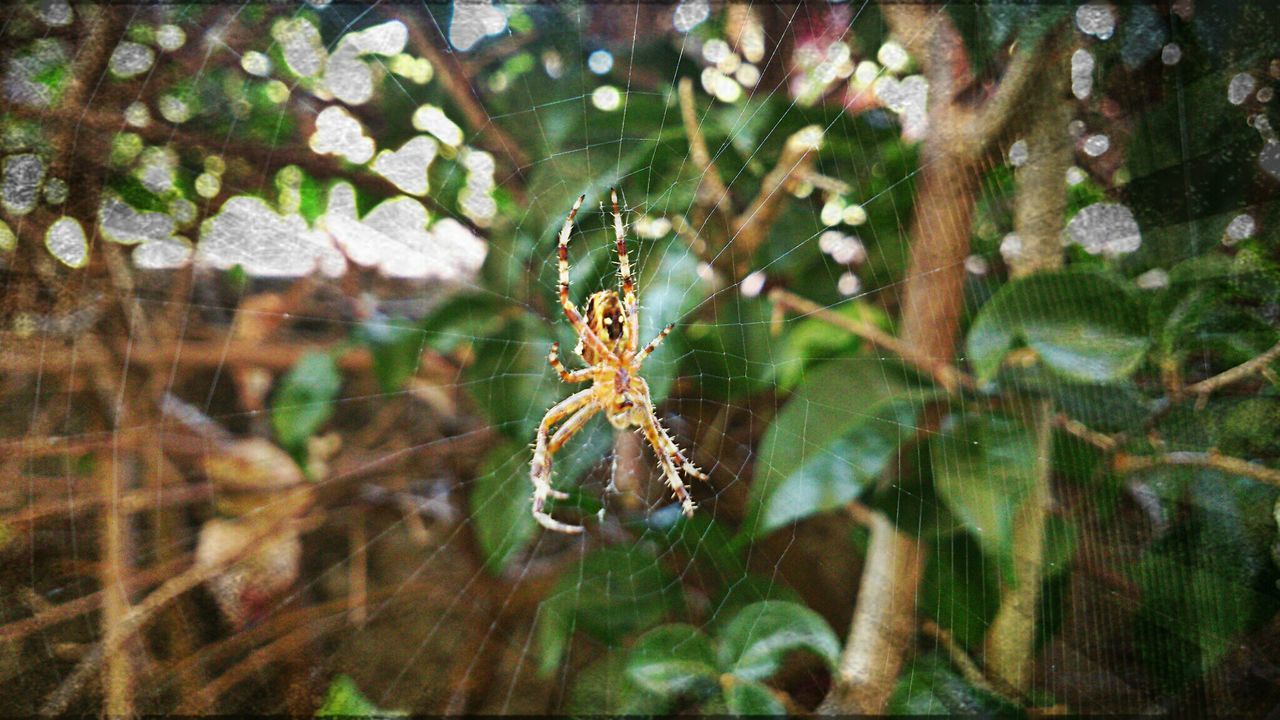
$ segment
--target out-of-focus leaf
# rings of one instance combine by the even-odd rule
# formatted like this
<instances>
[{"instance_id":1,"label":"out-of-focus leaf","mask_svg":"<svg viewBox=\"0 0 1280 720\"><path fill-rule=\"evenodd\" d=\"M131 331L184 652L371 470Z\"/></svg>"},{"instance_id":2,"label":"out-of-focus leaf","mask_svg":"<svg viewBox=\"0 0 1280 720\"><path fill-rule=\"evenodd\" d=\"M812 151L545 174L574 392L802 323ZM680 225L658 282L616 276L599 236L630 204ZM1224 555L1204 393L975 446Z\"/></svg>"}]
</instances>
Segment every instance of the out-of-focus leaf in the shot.
<instances>
[{"instance_id":1,"label":"out-of-focus leaf","mask_svg":"<svg viewBox=\"0 0 1280 720\"><path fill-rule=\"evenodd\" d=\"M764 298L746 298L737 292L717 294L712 320L686 324L685 335L690 351L683 360L683 372L698 376L701 396L720 400L740 397L769 388L773 377L776 340L771 337L769 330L770 306Z\"/></svg>"},{"instance_id":2,"label":"out-of-focus leaf","mask_svg":"<svg viewBox=\"0 0 1280 720\"><path fill-rule=\"evenodd\" d=\"M737 716L786 716L786 708L767 686L752 681L733 678L724 692L724 701L728 713Z\"/></svg>"},{"instance_id":3,"label":"out-of-focus leaf","mask_svg":"<svg viewBox=\"0 0 1280 720\"><path fill-rule=\"evenodd\" d=\"M965 416L945 425L942 433L931 439L930 448L935 485L939 494L969 532L976 537L985 553L997 562L1007 582L1014 580L1013 522L1018 511L1034 483L1037 470L1037 455L1034 437L1025 425L1015 420L991 414Z\"/></svg>"},{"instance_id":4,"label":"out-of-focus leaf","mask_svg":"<svg viewBox=\"0 0 1280 720\"><path fill-rule=\"evenodd\" d=\"M373 369L383 393L391 393L403 389L404 385L417 370L422 350L425 344L424 332L405 321L377 318L364 321L355 330L356 339L369 347L373 360Z\"/></svg>"},{"instance_id":5,"label":"out-of-focus leaf","mask_svg":"<svg viewBox=\"0 0 1280 720\"><path fill-rule=\"evenodd\" d=\"M468 392L495 427L514 439L528 441L534 437L538 423L549 408L582 387L565 385L548 365L546 357L552 343L545 326L531 315L522 313L511 316L494 334L472 338L475 360L465 369L464 378Z\"/></svg>"},{"instance_id":6,"label":"out-of-focus leaf","mask_svg":"<svg viewBox=\"0 0 1280 720\"><path fill-rule=\"evenodd\" d=\"M704 572L713 585L721 585L738 580L746 575L746 566L741 556L741 550L734 542L733 535L725 525L717 522L706 513L697 513L691 518L685 518L676 504L671 504L646 516L645 524L648 528L661 534L661 540L671 548L694 561L697 571ZM695 571L695 567L689 567L690 572Z\"/></svg>"},{"instance_id":7,"label":"out-of-focus leaf","mask_svg":"<svg viewBox=\"0 0 1280 720\"><path fill-rule=\"evenodd\" d=\"M1141 591L1136 636L1141 656L1166 688L1174 691L1212 671L1225 654L1243 640L1243 634L1265 622L1280 609L1280 591L1276 590L1277 570L1268 553L1276 535L1272 510L1278 494L1276 489L1248 479L1223 475L1212 471L1164 467L1157 472L1181 476L1186 489L1178 523L1146 552L1132 573Z\"/></svg>"},{"instance_id":8,"label":"out-of-focus leaf","mask_svg":"<svg viewBox=\"0 0 1280 720\"><path fill-rule=\"evenodd\" d=\"M945 9L960 32L968 50L970 61L979 72L985 72L1000 55L1002 49L1011 41L1026 51L1033 51L1040 38L1073 11L1072 2L1050 3L1025 3L1008 0L997 0L981 4L949 4Z\"/></svg>"},{"instance_id":9,"label":"out-of-focus leaf","mask_svg":"<svg viewBox=\"0 0 1280 720\"><path fill-rule=\"evenodd\" d=\"M316 718L345 717L395 717L408 714L401 711L391 711L380 709L362 694L353 679L346 675L339 675L330 683L324 702L316 712Z\"/></svg>"},{"instance_id":10,"label":"out-of-focus leaf","mask_svg":"<svg viewBox=\"0 0 1280 720\"><path fill-rule=\"evenodd\" d=\"M756 537L807 516L840 507L854 499L885 469L903 440L914 435L918 410L937 393L911 387L875 358L841 358L824 364L809 373L764 436L749 502L752 513L744 528Z\"/></svg>"},{"instance_id":11,"label":"out-of-focus leaf","mask_svg":"<svg viewBox=\"0 0 1280 720\"><path fill-rule=\"evenodd\" d=\"M530 511L531 484L527 478L531 454L526 443L511 441L490 451L477 474L475 485L470 495L470 516L473 521L477 540L485 556L487 569L494 573L500 572L515 554L519 552L535 534L537 527Z\"/></svg>"},{"instance_id":12,"label":"out-of-focus leaf","mask_svg":"<svg viewBox=\"0 0 1280 720\"><path fill-rule=\"evenodd\" d=\"M1069 270L1034 275L1007 283L980 311L967 337L969 359L980 378L989 380L994 377L1006 353L1020 340L1034 349L1046 367L1064 378L1084 382L1115 382L1130 375L1143 360L1149 343L1142 315L1130 288L1118 279L1102 273Z\"/></svg>"},{"instance_id":13,"label":"out-of-focus leaf","mask_svg":"<svg viewBox=\"0 0 1280 720\"><path fill-rule=\"evenodd\" d=\"M1054 407L1065 415L1101 432L1117 432L1130 429L1141 423L1152 411L1151 403L1138 389L1132 379L1104 385L1063 380L1039 364L1027 367L1001 367L996 380L1004 390L1015 392L1022 396L1038 395L1052 399Z\"/></svg>"},{"instance_id":14,"label":"out-of-focus leaf","mask_svg":"<svg viewBox=\"0 0 1280 720\"><path fill-rule=\"evenodd\" d=\"M660 566L656 557L644 546L602 548L588 554L578 566L568 568L539 608L540 669L545 673L552 671L559 663L570 634L575 628L604 643L614 643L626 635L654 625L681 604L680 586Z\"/></svg>"},{"instance_id":15,"label":"out-of-focus leaf","mask_svg":"<svg viewBox=\"0 0 1280 720\"><path fill-rule=\"evenodd\" d=\"M718 658L722 669L746 680L762 680L776 673L787 653L797 650L809 650L831 666L835 666L840 650L840 644L834 632L822 617L803 605L780 601L765 601L747 606L726 626L718 634Z\"/></svg>"},{"instance_id":16,"label":"out-of-focus leaf","mask_svg":"<svg viewBox=\"0 0 1280 720\"><path fill-rule=\"evenodd\" d=\"M687 695L701 696L714 691L719 673L716 668L715 654L707 637L692 625L672 624L659 627L641 636L630 651L626 667L627 677L640 688L665 698Z\"/></svg>"},{"instance_id":17,"label":"out-of-focus leaf","mask_svg":"<svg viewBox=\"0 0 1280 720\"><path fill-rule=\"evenodd\" d=\"M272 426L278 441L297 459L305 458L306 443L333 414L333 401L340 389L342 378L332 357L326 353L314 352L306 353L283 378L273 397L271 411Z\"/></svg>"},{"instance_id":18,"label":"out-of-focus leaf","mask_svg":"<svg viewBox=\"0 0 1280 720\"><path fill-rule=\"evenodd\" d=\"M629 678L626 672L628 654L620 651L611 651L603 658L586 667L577 676L565 706L565 713L569 715L593 716L604 715L625 715L640 716L665 714L672 708L673 700L642 688Z\"/></svg>"},{"instance_id":19,"label":"out-of-focus leaf","mask_svg":"<svg viewBox=\"0 0 1280 720\"><path fill-rule=\"evenodd\" d=\"M925 715L983 716L1015 714L1018 709L995 696L972 686L950 667L946 660L937 653L930 653L913 661L910 667L900 674L898 684L889 700L888 714L920 716Z\"/></svg>"},{"instance_id":20,"label":"out-of-focus leaf","mask_svg":"<svg viewBox=\"0 0 1280 720\"><path fill-rule=\"evenodd\" d=\"M645 262L641 268L644 272L638 277L640 304L639 327L641 344L649 342L669 323L678 323L672 334L645 362L642 372L649 385L652 398L656 404L666 397L674 381L681 357L684 353L684 331L681 322L687 313L701 303L706 297L707 286L697 273L698 260L683 241L675 241L637 250L638 243L631 239L632 257L642 261L657 255L656 262Z\"/></svg>"},{"instance_id":21,"label":"out-of-focus leaf","mask_svg":"<svg viewBox=\"0 0 1280 720\"><path fill-rule=\"evenodd\" d=\"M739 613L745 606L764 601L781 601L798 604L803 602L799 594L786 585L781 584L774 578L749 574L726 585L722 592L713 600L710 606L711 626L716 627L725 625Z\"/></svg>"},{"instance_id":22,"label":"out-of-focus leaf","mask_svg":"<svg viewBox=\"0 0 1280 720\"><path fill-rule=\"evenodd\" d=\"M828 321L817 318L804 318L786 331L785 341L775 362L778 389L790 391L803 381L806 373L815 366L827 360L852 354L862 345L858 337L833 327ZM864 302L842 304L835 312L859 322L870 323L888 331L889 322L885 313L874 305Z\"/></svg>"},{"instance_id":23,"label":"out-of-focus leaf","mask_svg":"<svg viewBox=\"0 0 1280 720\"><path fill-rule=\"evenodd\" d=\"M994 618L999 606L1000 589L995 567L985 560L976 542L963 534L957 534L951 540L937 545L930 554L917 600L918 609L923 614L934 619L940 626L950 631L958 642L969 648L980 647L987 629Z\"/></svg>"}]
</instances>

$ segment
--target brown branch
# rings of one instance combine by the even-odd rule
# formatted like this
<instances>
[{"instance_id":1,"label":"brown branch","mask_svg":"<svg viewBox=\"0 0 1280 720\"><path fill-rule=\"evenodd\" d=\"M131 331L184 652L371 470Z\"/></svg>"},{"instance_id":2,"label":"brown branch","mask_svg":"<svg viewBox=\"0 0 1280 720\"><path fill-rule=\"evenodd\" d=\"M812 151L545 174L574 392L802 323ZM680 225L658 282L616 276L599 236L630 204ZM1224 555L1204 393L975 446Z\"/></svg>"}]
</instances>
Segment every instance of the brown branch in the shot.
<instances>
[{"instance_id":1,"label":"brown branch","mask_svg":"<svg viewBox=\"0 0 1280 720\"><path fill-rule=\"evenodd\" d=\"M104 599L104 591L98 591L70 601L51 607L32 616L0 627L0 641L18 642L30 634L89 613L100 607ZM190 564L191 560L190 556L184 556L132 574L125 580L126 588L129 592L134 592L154 584L174 574Z\"/></svg>"},{"instance_id":2,"label":"brown branch","mask_svg":"<svg viewBox=\"0 0 1280 720\"><path fill-rule=\"evenodd\" d=\"M746 209L733 222L731 248L734 254L731 263L734 280L739 279L746 274L746 270L755 252L767 237L768 233L784 206L794 185L799 182L798 176L811 172L815 154L822 144L822 127L814 125L803 128L790 136L786 141L781 154L773 169L765 176L758 194Z\"/></svg>"},{"instance_id":3,"label":"brown branch","mask_svg":"<svg viewBox=\"0 0 1280 720\"><path fill-rule=\"evenodd\" d=\"M835 674L831 690L817 710L818 714L876 714L884 712L902 666L905 651L914 635L916 593L923 571L925 556L922 544L897 530L889 518L877 510L866 518L871 530L869 545L847 641Z\"/></svg>"},{"instance_id":4,"label":"brown branch","mask_svg":"<svg viewBox=\"0 0 1280 720\"><path fill-rule=\"evenodd\" d=\"M692 80L688 78L682 78L679 83L678 92L682 119L688 140L691 160L701 175L695 194L698 204L703 207L711 208L714 213L723 220L726 229L732 227L735 212L731 196L711 158L706 141L696 114ZM700 227L703 224L699 221L694 223Z\"/></svg>"},{"instance_id":5,"label":"brown branch","mask_svg":"<svg viewBox=\"0 0 1280 720\"><path fill-rule=\"evenodd\" d=\"M854 319L829 310L807 299L785 290L775 288L768 297L774 302L806 315L810 315L849 332L884 350L894 353L909 364L934 378L939 385L952 394L958 393L961 388L974 389L977 385L976 379L948 363L942 362L931 356L919 353L899 339L872 324Z\"/></svg>"},{"instance_id":6,"label":"brown branch","mask_svg":"<svg viewBox=\"0 0 1280 720\"><path fill-rule=\"evenodd\" d=\"M1280 343L1278 343L1264 353L1235 367L1185 388L1186 392L1191 395L1204 396L1220 388L1247 378L1254 374L1267 370L1270 364L1280 358Z\"/></svg>"},{"instance_id":7,"label":"brown branch","mask_svg":"<svg viewBox=\"0 0 1280 720\"><path fill-rule=\"evenodd\" d=\"M63 498L33 504L8 516L0 515L0 522L21 531L28 531L38 521L53 517L75 515L84 510L96 510L109 505L112 512L128 514L154 508L171 507L204 502L211 498L211 488L207 483L166 488L163 494L159 496L153 491L143 489L126 492L109 499L102 495L74 497L70 500Z\"/></svg>"},{"instance_id":8,"label":"brown branch","mask_svg":"<svg viewBox=\"0 0 1280 720\"><path fill-rule=\"evenodd\" d=\"M1112 452L1117 448L1118 442L1116 438L1093 430L1076 420L1070 418L1060 412L1054 418L1054 425L1071 435L1080 439L1100 450L1107 452Z\"/></svg>"},{"instance_id":9,"label":"brown branch","mask_svg":"<svg viewBox=\"0 0 1280 720\"><path fill-rule=\"evenodd\" d=\"M220 697L238 684L280 660L297 652L299 648L323 634L333 631L342 625L344 614L339 613L324 617L320 617L278 638L269 644L254 651L246 659L206 685L197 695L184 699L176 713L183 715L194 715L210 713Z\"/></svg>"},{"instance_id":10,"label":"brown branch","mask_svg":"<svg viewBox=\"0 0 1280 720\"><path fill-rule=\"evenodd\" d=\"M1180 466L1205 468L1250 478L1271 485L1280 487L1280 470L1275 469L1232 456L1222 455L1214 451L1206 452L1177 451L1150 456L1133 455L1119 452L1113 459L1112 466L1115 471L1122 474L1144 471L1163 466Z\"/></svg>"},{"instance_id":11,"label":"brown branch","mask_svg":"<svg viewBox=\"0 0 1280 720\"><path fill-rule=\"evenodd\" d=\"M128 608L128 597L125 590L128 575L127 540L125 533L128 514L115 506L119 491L119 464L108 457L105 462L101 462L98 473L101 487L100 500L108 509L101 520L103 559L100 565L100 577L103 589L103 605L102 622L105 637L109 639L118 635ZM129 652L118 652L107 655L102 681L105 691L105 713L111 717L127 717L133 713L131 656Z\"/></svg>"},{"instance_id":12,"label":"brown branch","mask_svg":"<svg viewBox=\"0 0 1280 720\"><path fill-rule=\"evenodd\" d=\"M922 624L922 631L928 636L934 639L945 651L951 662L970 685L998 697L1002 696L984 674L977 664L954 638L951 632L941 627L931 620L925 620Z\"/></svg>"}]
</instances>

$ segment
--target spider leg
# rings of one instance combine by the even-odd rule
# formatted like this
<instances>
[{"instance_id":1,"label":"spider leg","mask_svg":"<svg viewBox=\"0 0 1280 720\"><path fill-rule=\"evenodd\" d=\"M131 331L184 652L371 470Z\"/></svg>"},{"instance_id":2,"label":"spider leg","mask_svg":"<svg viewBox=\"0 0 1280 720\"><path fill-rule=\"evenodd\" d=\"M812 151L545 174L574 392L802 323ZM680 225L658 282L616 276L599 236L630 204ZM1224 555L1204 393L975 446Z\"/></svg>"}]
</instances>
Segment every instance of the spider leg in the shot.
<instances>
[{"instance_id":1,"label":"spider leg","mask_svg":"<svg viewBox=\"0 0 1280 720\"><path fill-rule=\"evenodd\" d=\"M577 199L567 217L558 238L559 281L558 286L560 302L567 318L579 337L596 352L603 357L612 357L612 353L584 321L581 315L569 298L569 277L568 242L572 232L574 219L585 198L585 194Z\"/></svg>"},{"instance_id":2,"label":"spider leg","mask_svg":"<svg viewBox=\"0 0 1280 720\"><path fill-rule=\"evenodd\" d=\"M575 418L570 416L582 409L595 405L592 388L585 388L562 401L548 410L538 428L530 477L534 488L532 513L535 519L544 527L555 531L569 533L580 533L584 528L558 522L545 513L543 509L548 498L564 499L568 497L565 493L553 489L550 484L552 456L555 450L548 448L548 434L553 425L568 417L571 425ZM575 430L564 434L564 427L554 437L560 441L555 449L562 445Z\"/></svg>"},{"instance_id":3,"label":"spider leg","mask_svg":"<svg viewBox=\"0 0 1280 720\"><path fill-rule=\"evenodd\" d=\"M696 507L685 485L680 479L676 463L683 459L675 445L666 434L658 422L651 406L646 405L645 411L640 418L640 423L647 440L658 458L666 482L673 492L674 496L681 502L683 514L687 517L692 517Z\"/></svg>"},{"instance_id":4,"label":"spider leg","mask_svg":"<svg viewBox=\"0 0 1280 720\"><path fill-rule=\"evenodd\" d=\"M638 366L641 363L653 352L657 349L673 329L674 324L668 324L660 333L643 348L639 352L635 357L634 364Z\"/></svg>"},{"instance_id":5,"label":"spider leg","mask_svg":"<svg viewBox=\"0 0 1280 720\"><path fill-rule=\"evenodd\" d=\"M559 342L553 343L548 356L548 361L551 366L559 375L562 380L567 383L575 383L584 382L592 379L592 372L591 368L583 368L572 371L568 371L558 358Z\"/></svg>"},{"instance_id":6,"label":"spider leg","mask_svg":"<svg viewBox=\"0 0 1280 720\"><path fill-rule=\"evenodd\" d=\"M619 260L619 273L623 298L627 313L630 335L628 350L633 353L637 350L638 338L638 303L635 291L635 286L631 271L623 223L618 203L617 191L615 187L611 191L612 210L613 214L617 253Z\"/></svg>"}]
</instances>

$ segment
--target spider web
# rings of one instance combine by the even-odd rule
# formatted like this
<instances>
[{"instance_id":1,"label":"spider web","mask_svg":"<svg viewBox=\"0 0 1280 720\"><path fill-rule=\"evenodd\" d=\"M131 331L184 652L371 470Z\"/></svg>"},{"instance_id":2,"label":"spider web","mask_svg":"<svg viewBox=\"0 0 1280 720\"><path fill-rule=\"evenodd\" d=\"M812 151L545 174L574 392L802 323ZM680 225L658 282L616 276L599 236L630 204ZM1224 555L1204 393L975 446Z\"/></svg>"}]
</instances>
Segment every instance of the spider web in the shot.
<instances>
[{"instance_id":1,"label":"spider web","mask_svg":"<svg viewBox=\"0 0 1280 720\"><path fill-rule=\"evenodd\" d=\"M838 507L775 522L753 505L784 472L770 464L794 444L829 473L864 473L859 460L831 444L823 422L862 420L902 451L893 463L960 467L987 436L859 406L863 399L804 392L806 377L857 373L916 407L938 398L894 354L851 341L812 312L780 312L767 300L771 289L789 290L841 315L883 324L903 293L913 190L922 169L910 136L903 156L885 157L886 138L912 132L924 99L880 50L888 37L879 14L863 3L769 9L778 31L799 46L855 48L850 64L879 59L849 105L875 95L874 81L891 76L901 96L860 113L802 97L827 67L785 73L787 47L768 39L754 67L775 69L749 83L733 71L705 80L726 37L726 9L687 1L674 7L637 3L464 9L413 5L319 5L281 13L251 4L208 9L120 7L127 24L171 24L184 29L194 87L233 60L229 75L287 79L285 97L262 124L270 154L344 156L358 174L363 134L378 151L407 151L409 137L430 137L438 154L423 201L432 221L412 237L427 264L411 271L393 241L375 248L338 243L326 256L306 234L254 208L225 231L187 228L195 257L240 278L199 274L185 290L138 258L147 243L186 248L168 235L136 241L137 288L69 276L90 314L28 311L42 355L29 365L34 383L7 410L30 440L82 441L100 453L87 471L81 453L21 464L18 511L62 507L65 517L37 528L5 576L37 597L6 591L1 609L11 623L94 592L94 582L60 568L105 562L97 524L67 509L91 495L109 454L109 517L128 518L123 498L141 495L155 508L174 487L139 480L159 460L129 439L135 431L178 432L183 419L134 415L134 393L159 391L239 437L272 436L271 407L237 407L241 378L231 326L282 321L287 340L309 346L374 335L365 374L382 372L378 354L408 322L412 346L434 357L391 391L346 369L335 399L293 398L293 407L331 406L343 447L308 486L316 497L342 497L317 526L298 532L297 577L233 631L213 584L184 600L164 631L189 643L218 690L204 712L293 710L279 680L320 690L344 673L376 707L421 712L529 713L614 706L629 689L613 666L640 633L675 620L715 636L752 600L795 600L818 611L845 640L867 534ZM553 484L574 494L553 513L589 526L583 537L561 536L534 528L527 512L527 447L547 406L571 393L542 359L554 340L572 371L575 339L556 303L555 234L574 198L587 194L571 243L573 300L616 284L608 188L619 185L640 303L642 344L670 322L676 331L646 365L661 421L712 481L688 483L700 509L683 522L643 439L595 419L557 454ZM328 149L277 146L295 116L349 105L284 72L288 41L260 30L278 18L314 22L330 60L348 36L403 17L432 40L451 40L425 84L376 49L356 56L383 78L364 107L407 116L426 103L445 108L446 122L382 119L393 134L384 138L356 111L356 135L336 133ZM1135 542L1113 525L1087 527L1048 529L1050 547L1075 543L1076 563L1095 567L1047 583L1042 602L1059 607L1076 598L1046 654L1064 673L1087 673L1121 708L1158 700L1128 685L1114 644L1138 604L1113 577L1132 555L1100 553L1094 545ZM991 560L971 535L942 533L923 547L969 595L958 601L938 589L947 577L927 577L917 606L977 652L969 628L985 627L1000 595ZM970 319L992 293L1009 248L1011 175L1007 167L973 168L980 206L964 304ZM102 638L94 613L81 612L63 624L32 631L10 656L25 664L0 676L50 696L81 664L72 645ZM273 495L249 511L229 511L213 497L185 504L184 528L157 539L148 520L126 521L132 577L196 549L210 518L259 516L288 502ZM224 202L233 195L316 197L326 213L337 201L329 177L320 191L279 186L276 159L264 156L259 167L228 171L220 193L190 196L202 220L233 219ZM756 203L781 206L771 233L749 252L740 227L715 248L717 213L690 211L715 172L742 213ZM860 479L862 499L921 537L952 515L936 493ZM147 355L152 317L169 316L179 344L208 345L205 325L223 323L221 354L200 373ZM333 311L236 310L258 292L288 292L304 255ZM823 139L800 181L761 191L789 139L814 125ZM104 402L125 424L110 431L87 431L66 377L108 388ZM83 128L97 92L154 97L165 55L122 85L105 73L85 98ZM358 183L348 219L406 243L404 214L375 224L373 204ZM470 96L483 115L467 118L444 88L454 63L474 63ZM816 706L829 674L817 664L799 664L789 682L806 708ZM693 78L693 112L714 170L690 152L677 85ZM92 376L103 342L124 349L120 378ZM483 156L493 161L493 189L464 194ZM136 678L163 677L168 693L191 691L156 668L133 669ZM1031 695L1068 692L1069 683L1037 676ZM183 157L173 177L220 175ZM994 488L1017 492L1012 470L996 467ZM1077 244L1095 256L1098 233L1081 226ZM457 249L483 240L484 269ZM93 325L118 305L128 323ZM419 180L388 171L381 175L401 189ZM814 417L811 424L777 426L788 413ZM1181 637L1191 643L1229 644L1233 637ZM86 226L88 254L107 234ZM247 238L219 251L207 249L238 232ZM372 258L358 281L355 258L362 249ZM150 362L151 387L129 373ZM449 144L449 124L465 129L463 142ZM233 156L235 126L218 132ZM1152 271L1182 258L1144 258ZM899 681L909 689L917 680L913 663ZM182 122L173 122L172 145L183 144ZM90 690L72 708L98 707ZM139 709L157 701L136 687ZM274 64L260 77L255 52ZM929 447L943 433L961 443ZM347 269L324 276L335 256ZM1110 142L1098 131L1081 142ZM364 594L357 610L342 599Z\"/></svg>"}]
</instances>

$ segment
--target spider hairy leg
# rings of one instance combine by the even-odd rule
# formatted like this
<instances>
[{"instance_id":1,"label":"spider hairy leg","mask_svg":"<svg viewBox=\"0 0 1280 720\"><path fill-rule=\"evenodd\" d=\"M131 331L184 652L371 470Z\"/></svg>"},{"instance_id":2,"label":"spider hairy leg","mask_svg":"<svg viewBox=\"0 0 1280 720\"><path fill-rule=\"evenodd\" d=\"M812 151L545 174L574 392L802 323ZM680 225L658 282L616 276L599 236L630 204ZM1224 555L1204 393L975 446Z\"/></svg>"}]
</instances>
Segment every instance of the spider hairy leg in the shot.
<instances>
[{"instance_id":1,"label":"spider hairy leg","mask_svg":"<svg viewBox=\"0 0 1280 720\"><path fill-rule=\"evenodd\" d=\"M585 418L574 424L575 414L586 408L598 410L591 388L587 388L570 396L548 410L539 426L530 476L534 489L532 513L536 521L547 529L564 533L577 534L583 531L582 527L563 523L550 517L544 510L547 498L567 499L567 494L553 489L550 484L552 461L555 450L562 446L585 422ZM551 444L554 449L549 447L548 437L551 427L565 418L571 418L565 425L573 427L567 431L564 426L556 434Z\"/></svg>"},{"instance_id":2,"label":"spider hairy leg","mask_svg":"<svg viewBox=\"0 0 1280 720\"><path fill-rule=\"evenodd\" d=\"M674 327L674 324L669 324L637 354L635 361L637 365L642 362L660 346L663 341L670 333Z\"/></svg>"},{"instance_id":3,"label":"spider hairy leg","mask_svg":"<svg viewBox=\"0 0 1280 720\"><path fill-rule=\"evenodd\" d=\"M559 342L552 343L551 349L548 355L548 361L551 366L558 374L564 383L578 383L587 381L592 379L590 368L583 368L572 371L568 371L559 359L558 355L559 349Z\"/></svg>"},{"instance_id":4,"label":"spider hairy leg","mask_svg":"<svg viewBox=\"0 0 1280 720\"><path fill-rule=\"evenodd\" d=\"M570 324L584 343L603 356L612 355L601 339L593 332L569 298L569 275L568 244L576 215L586 197L582 194L575 202L564 223L558 237L558 294L563 311Z\"/></svg>"},{"instance_id":5,"label":"spider hairy leg","mask_svg":"<svg viewBox=\"0 0 1280 720\"><path fill-rule=\"evenodd\" d=\"M627 321L630 327L629 351L635 353L638 340L638 301L636 296L634 280L631 271L622 217L619 208L617 192L616 188L610 188L612 210L616 240L616 250L619 260L619 268L620 282L627 315Z\"/></svg>"},{"instance_id":6,"label":"spider hairy leg","mask_svg":"<svg viewBox=\"0 0 1280 720\"><path fill-rule=\"evenodd\" d=\"M685 485L680 478L677 469L676 461L682 458L678 449L658 423L651 410L641 418L641 426L649 443L658 459L664 479L672 491L675 498L681 502L683 514L687 517L692 517L697 506L693 501Z\"/></svg>"}]
</instances>

